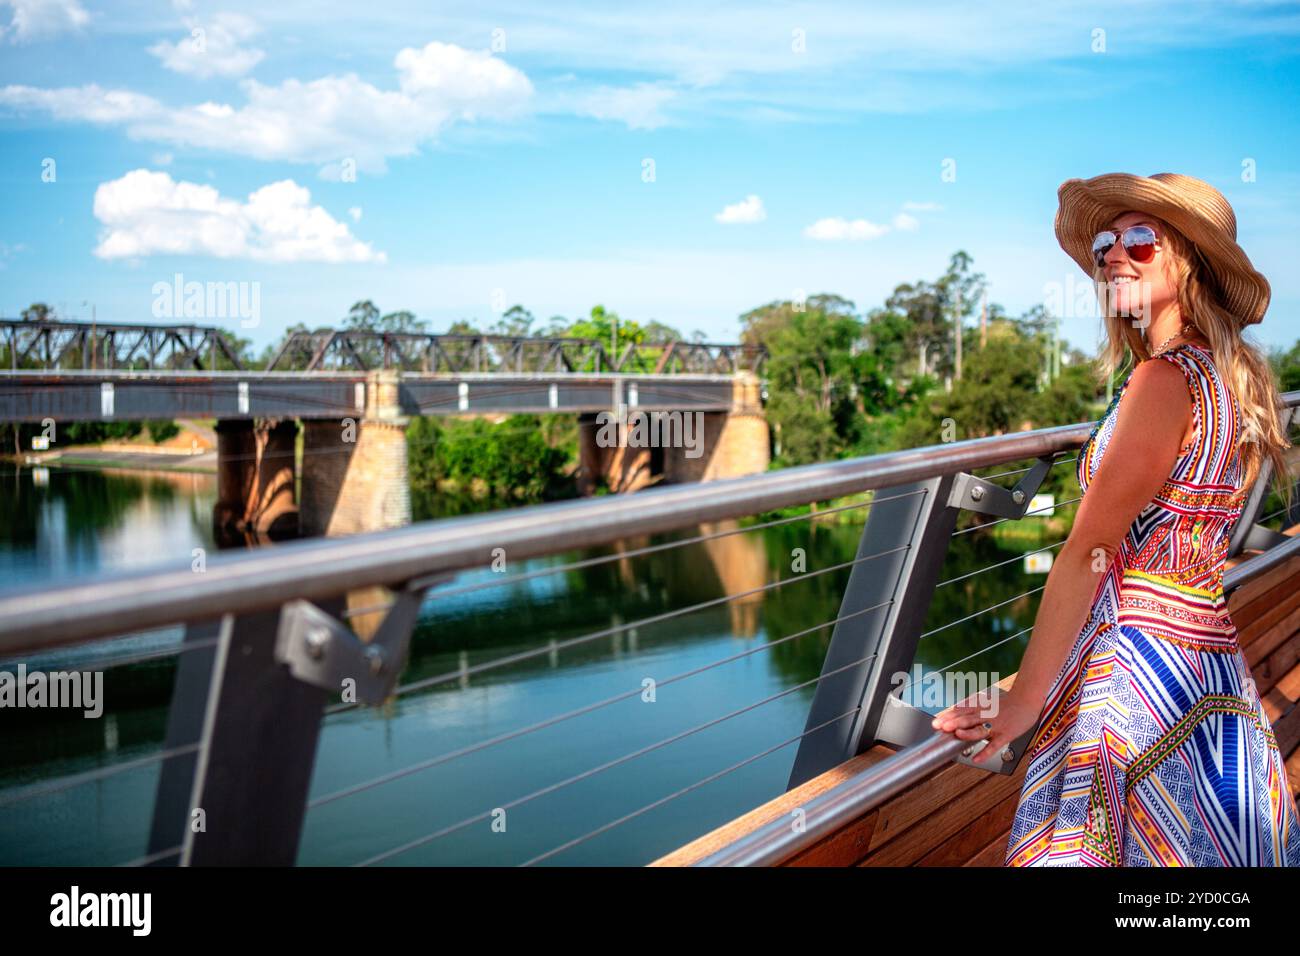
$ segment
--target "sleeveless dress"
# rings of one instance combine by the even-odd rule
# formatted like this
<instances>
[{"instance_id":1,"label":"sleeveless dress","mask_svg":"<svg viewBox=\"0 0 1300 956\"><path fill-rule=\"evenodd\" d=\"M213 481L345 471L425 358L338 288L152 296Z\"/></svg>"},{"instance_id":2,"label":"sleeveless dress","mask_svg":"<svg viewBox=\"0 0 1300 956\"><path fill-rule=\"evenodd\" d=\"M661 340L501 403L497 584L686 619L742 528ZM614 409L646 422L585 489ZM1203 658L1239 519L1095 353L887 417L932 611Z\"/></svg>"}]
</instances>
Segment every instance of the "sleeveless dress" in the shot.
<instances>
[{"instance_id":1,"label":"sleeveless dress","mask_svg":"<svg viewBox=\"0 0 1300 956\"><path fill-rule=\"evenodd\" d=\"M1241 650L1221 586L1232 526L1245 504L1238 444L1239 409L1204 348L1186 342L1155 357L1175 364L1184 373L1192 393L1195 435L1157 495L1137 516L1097 588L1090 615L1049 692L1038 727L1024 758L1028 763L1004 860L1009 866L1300 866L1300 823L1279 746ZM1078 481L1085 493L1112 436L1120 402L1129 377L1079 453Z\"/></svg>"}]
</instances>

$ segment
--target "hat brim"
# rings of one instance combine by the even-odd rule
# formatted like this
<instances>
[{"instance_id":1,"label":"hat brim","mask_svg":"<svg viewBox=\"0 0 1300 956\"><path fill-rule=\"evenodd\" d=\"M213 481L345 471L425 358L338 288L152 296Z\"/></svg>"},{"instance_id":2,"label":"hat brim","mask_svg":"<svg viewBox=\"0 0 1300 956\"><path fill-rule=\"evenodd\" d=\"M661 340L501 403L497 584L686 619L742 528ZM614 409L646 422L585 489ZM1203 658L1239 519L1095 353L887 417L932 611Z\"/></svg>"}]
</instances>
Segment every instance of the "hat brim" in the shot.
<instances>
[{"instance_id":1,"label":"hat brim","mask_svg":"<svg viewBox=\"0 0 1300 956\"><path fill-rule=\"evenodd\" d=\"M1212 276L1216 294L1222 306L1244 326L1261 322L1268 307L1272 291L1266 278L1253 267L1244 251L1223 227L1215 224L1193 196L1158 179L1123 173L1109 173L1086 179L1069 179L1059 187L1055 231L1059 244L1091 279L1096 271L1090 246L1097 233L1109 227L1115 217L1128 211L1148 213L1172 225L1200 250Z\"/></svg>"}]
</instances>

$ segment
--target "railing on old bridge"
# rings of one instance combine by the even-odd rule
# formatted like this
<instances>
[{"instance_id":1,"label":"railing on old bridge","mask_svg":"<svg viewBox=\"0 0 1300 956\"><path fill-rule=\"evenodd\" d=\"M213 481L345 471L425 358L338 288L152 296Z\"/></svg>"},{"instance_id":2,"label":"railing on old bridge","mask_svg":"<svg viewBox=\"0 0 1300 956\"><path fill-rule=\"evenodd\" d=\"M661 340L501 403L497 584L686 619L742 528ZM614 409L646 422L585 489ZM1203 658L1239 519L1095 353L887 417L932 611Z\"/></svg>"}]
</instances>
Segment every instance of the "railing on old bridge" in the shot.
<instances>
[{"instance_id":1,"label":"railing on old bridge","mask_svg":"<svg viewBox=\"0 0 1300 956\"><path fill-rule=\"evenodd\" d=\"M548 861L774 754L796 746L786 788L794 788L882 742L899 750L809 806L804 829L779 820L704 858L710 864L779 862L945 762L956 761L989 773L1013 773L1016 763L987 768L963 755L969 744L931 730L926 712L893 686L891 675L910 672L922 640L1034 595L1041 587L926 629L935 591L978 575L996 575L1021 555L942 580L945 556L955 536L1024 518L1045 476L1070 463L1092 426L1084 423L814 465L730 480L416 524L403 529L215 556L199 574L190 566L129 571L0 595L0 656L10 664L60 649L182 623L185 636L174 647L113 656L114 642L99 646L100 669L168 656L178 659L166 740L150 754L0 790L0 817L40 808L54 827L69 795L130 773L157 776L148 837L121 863L154 864L295 863L305 819L360 799L382 800L386 788L475 755L472 794L421 791L421 824L384 846L355 842L358 863L406 862L417 849L427 856L452 835L494 834L498 816L539 799L572 800L576 785L617 768L634 769L689 737L723 728L782 699L809 699L801 732L764 725L772 743L756 753L718 752L711 764L660 765L644 779L633 806L602 800L577 812L556 806L547 827L520 840L516 863ZM626 751L611 761L592 756L586 742L562 738L566 721L644 702L644 681L544 719L437 753L408 754L398 769L331 788L313 787L313 768L322 725L347 720L363 705L397 706L419 692L470 686L516 664L546 661L659 625L681 628L686 616L755 599L786 587L823 587L844 571L848 584L817 619L673 674L653 674L653 659L644 664L664 702L625 741ZM806 527L829 511L734 524L779 509L870 492L869 500L835 506L838 516L866 515L856 556L851 561L812 567L761 584L555 641L403 681L412 630L427 603L609 565L636 587L636 558L674 548L704 548L773 526ZM691 695L692 678L715 669L744 668L756 653L788 654L832 631L819 676L729 711ZM1225 575L1225 594L1300 555L1300 540L1267 528L1283 513L1264 514L1266 473L1252 491L1231 539L1231 555L1259 550ZM487 761L507 742L546 749L545 778L518 792L503 792ZM616 544L624 549L453 584L456 574L489 568L502 554L517 562ZM689 815L677 818L678 845L724 821ZM375 587L389 590L384 603L347 610L344 596ZM948 671L1027 635L1027 627L938 670ZM358 818L337 812L330 821L345 843ZM1297 423L1300 391L1286 394L1288 428ZM363 615L383 617L363 640L354 626ZM963 512L981 517L982 524L956 529ZM645 852L645 863L674 848L661 845ZM356 689L356 702L338 696L347 681ZM699 531L680 538L653 539L680 529ZM1050 555L1063 539L1029 552ZM191 825L201 807L206 826ZM772 794L753 794L751 807Z\"/></svg>"},{"instance_id":2,"label":"railing on old bridge","mask_svg":"<svg viewBox=\"0 0 1300 956\"><path fill-rule=\"evenodd\" d=\"M51 371L71 369L96 370L216 369L222 362L235 370L243 367L221 331L214 327L191 325L161 325L17 320L0 318L0 347L7 353L6 370L35 369Z\"/></svg>"},{"instance_id":3,"label":"railing on old bridge","mask_svg":"<svg viewBox=\"0 0 1300 956\"><path fill-rule=\"evenodd\" d=\"M745 371L761 373L768 354L763 346L698 342L627 343L616 354L600 339L477 334L394 333L348 329L323 329L312 332L290 332L266 366L265 372L362 372L383 369L428 373L481 373L526 374L607 373L726 375ZM141 325L0 319L0 347L6 351L8 370L157 371L212 371L245 369L222 329L193 325Z\"/></svg>"},{"instance_id":4,"label":"railing on old bridge","mask_svg":"<svg viewBox=\"0 0 1300 956\"><path fill-rule=\"evenodd\" d=\"M613 355L605 342L595 338L539 337L475 334L389 333L330 329L313 332L291 332L267 366L267 371L390 368L419 372L597 373L610 372L653 374L732 374L742 371L760 372L768 354L763 346L674 341L663 343L629 343Z\"/></svg>"}]
</instances>

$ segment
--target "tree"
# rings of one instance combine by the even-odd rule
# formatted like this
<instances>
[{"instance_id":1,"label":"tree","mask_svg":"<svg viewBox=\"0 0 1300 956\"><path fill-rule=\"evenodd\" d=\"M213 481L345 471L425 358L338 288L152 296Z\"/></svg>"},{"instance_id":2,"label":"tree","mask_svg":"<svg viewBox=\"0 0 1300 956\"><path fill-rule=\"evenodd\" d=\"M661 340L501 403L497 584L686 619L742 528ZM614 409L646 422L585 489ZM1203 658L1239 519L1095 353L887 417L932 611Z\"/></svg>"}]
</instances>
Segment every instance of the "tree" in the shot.
<instances>
[{"instance_id":1,"label":"tree","mask_svg":"<svg viewBox=\"0 0 1300 956\"><path fill-rule=\"evenodd\" d=\"M857 375L872 360L863 353L854 355L854 346L862 337L862 323L853 312L853 303L838 296L816 295L801 303L775 301L741 316L743 344L765 344L769 354L766 369L770 392L767 414L778 439L777 465L794 465L826 460L840 454L852 437L851 426L857 407Z\"/></svg>"},{"instance_id":2,"label":"tree","mask_svg":"<svg viewBox=\"0 0 1300 956\"><path fill-rule=\"evenodd\" d=\"M22 311L20 317L22 321L38 322L47 321L54 321L58 318L53 307L46 304L37 302Z\"/></svg>"},{"instance_id":3,"label":"tree","mask_svg":"<svg viewBox=\"0 0 1300 956\"><path fill-rule=\"evenodd\" d=\"M521 305L517 304L506 311L499 320L489 327L487 331L491 334L516 337L525 337L530 335L531 326L536 320L534 315Z\"/></svg>"},{"instance_id":4,"label":"tree","mask_svg":"<svg viewBox=\"0 0 1300 956\"><path fill-rule=\"evenodd\" d=\"M353 304L345 318L345 328L371 331L375 329L379 319L380 311L370 300L363 300Z\"/></svg>"},{"instance_id":5,"label":"tree","mask_svg":"<svg viewBox=\"0 0 1300 956\"><path fill-rule=\"evenodd\" d=\"M908 353L915 358L915 375L949 375L955 373L955 350L954 323L963 330L963 353L970 351L965 340L965 322L978 308L986 283L984 274L971 271L972 258L962 250L951 257L946 273L933 283L923 280L899 285L885 303L886 310L904 316L911 328L905 337Z\"/></svg>"}]
</instances>

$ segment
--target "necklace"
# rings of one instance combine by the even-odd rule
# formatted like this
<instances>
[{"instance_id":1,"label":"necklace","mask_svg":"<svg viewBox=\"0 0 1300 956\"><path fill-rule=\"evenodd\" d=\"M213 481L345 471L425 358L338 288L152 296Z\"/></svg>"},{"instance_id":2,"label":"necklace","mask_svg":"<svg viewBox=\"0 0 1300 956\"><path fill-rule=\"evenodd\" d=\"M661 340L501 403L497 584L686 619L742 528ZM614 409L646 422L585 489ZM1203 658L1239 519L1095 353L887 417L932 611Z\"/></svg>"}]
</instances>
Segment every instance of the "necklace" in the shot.
<instances>
[{"instance_id":1,"label":"necklace","mask_svg":"<svg viewBox=\"0 0 1300 956\"><path fill-rule=\"evenodd\" d=\"M1150 354L1151 359L1155 357L1163 352L1165 348L1171 341L1187 331L1187 326L1183 325L1176 331L1159 344Z\"/></svg>"}]
</instances>

